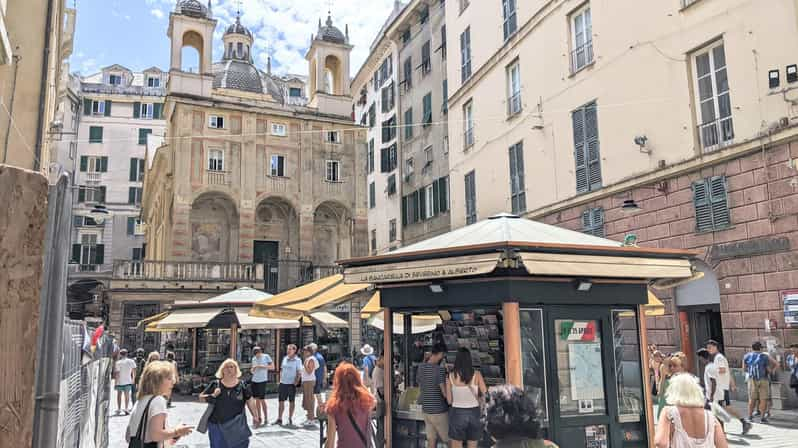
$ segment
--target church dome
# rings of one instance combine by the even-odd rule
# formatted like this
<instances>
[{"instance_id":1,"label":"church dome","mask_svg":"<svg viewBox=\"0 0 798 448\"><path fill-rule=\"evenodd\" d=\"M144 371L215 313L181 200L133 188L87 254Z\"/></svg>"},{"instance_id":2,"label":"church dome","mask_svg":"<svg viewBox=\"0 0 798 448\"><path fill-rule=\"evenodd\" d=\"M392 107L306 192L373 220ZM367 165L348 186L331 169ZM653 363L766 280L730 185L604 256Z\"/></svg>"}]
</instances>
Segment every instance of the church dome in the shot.
<instances>
[{"instance_id":1,"label":"church dome","mask_svg":"<svg viewBox=\"0 0 798 448\"><path fill-rule=\"evenodd\" d=\"M324 41L340 44L344 44L347 42L347 38L341 30L334 26L330 15L328 15L325 26L319 26L317 38Z\"/></svg>"},{"instance_id":2,"label":"church dome","mask_svg":"<svg viewBox=\"0 0 798 448\"><path fill-rule=\"evenodd\" d=\"M191 17L206 18L210 18L210 12L209 8L202 4L197 0L178 0L176 7L176 13L186 15Z\"/></svg>"},{"instance_id":3,"label":"church dome","mask_svg":"<svg viewBox=\"0 0 798 448\"><path fill-rule=\"evenodd\" d=\"M240 17L237 17L235 22L228 27L223 35L238 34L243 35L248 37L251 39L253 36L251 31L240 23Z\"/></svg>"},{"instance_id":4,"label":"church dome","mask_svg":"<svg viewBox=\"0 0 798 448\"><path fill-rule=\"evenodd\" d=\"M260 72L254 65L248 62L230 59L214 65L214 76L213 87L237 90L260 94L264 93L263 83Z\"/></svg>"}]
</instances>

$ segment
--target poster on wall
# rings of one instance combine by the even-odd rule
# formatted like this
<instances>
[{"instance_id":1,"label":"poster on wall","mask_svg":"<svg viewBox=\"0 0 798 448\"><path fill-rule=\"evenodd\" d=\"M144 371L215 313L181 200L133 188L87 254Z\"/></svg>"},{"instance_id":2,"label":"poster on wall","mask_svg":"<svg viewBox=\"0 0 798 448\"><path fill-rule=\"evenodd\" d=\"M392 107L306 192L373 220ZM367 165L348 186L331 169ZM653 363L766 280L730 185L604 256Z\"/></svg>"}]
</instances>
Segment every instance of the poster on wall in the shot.
<instances>
[{"instance_id":1,"label":"poster on wall","mask_svg":"<svg viewBox=\"0 0 798 448\"><path fill-rule=\"evenodd\" d=\"M798 290L784 291L782 295L784 307L784 320L786 328L798 328Z\"/></svg>"},{"instance_id":2,"label":"poster on wall","mask_svg":"<svg viewBox=\"0 0 798 448\"><path fill-rule=\"evenodd\" d=\"M605 425L594 425L585 427L585 448L608 448L607 428Z\"/></svg>"},{"instance_id":3,"label":"poster on wall","mask_svg":"<svg viewBox=\"0 0 798 448\"><path fill-rule=\"evenodd\" d=\"M604 398L604 392L602 375L596 372L602 372L601 345L598 343L572 343L568 345L572 400L591 400Z\"/></svg>"}]
</instances>

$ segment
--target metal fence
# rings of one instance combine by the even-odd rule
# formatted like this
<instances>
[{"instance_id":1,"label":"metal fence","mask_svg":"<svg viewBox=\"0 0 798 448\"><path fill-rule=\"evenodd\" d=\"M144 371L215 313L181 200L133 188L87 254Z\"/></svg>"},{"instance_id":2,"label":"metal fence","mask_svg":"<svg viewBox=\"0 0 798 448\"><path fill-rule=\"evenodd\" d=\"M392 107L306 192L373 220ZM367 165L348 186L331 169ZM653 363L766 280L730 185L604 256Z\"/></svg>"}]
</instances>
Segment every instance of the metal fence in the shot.
<instances>
[{"instance_id":1,"label":"metal fence","mask_svg":"<svg viewBox=\"0 0 798 448\"><path fill-rule=\"evenodd\" d=\"M87 335L83 322L66 319L64 323L63 358L60 391L57 448L108 448L108 431L111 375L113 366L113 344L110 338L103 336L99 342L96 351L92 354L84 351Z\"/></svg>"}]
</instances>

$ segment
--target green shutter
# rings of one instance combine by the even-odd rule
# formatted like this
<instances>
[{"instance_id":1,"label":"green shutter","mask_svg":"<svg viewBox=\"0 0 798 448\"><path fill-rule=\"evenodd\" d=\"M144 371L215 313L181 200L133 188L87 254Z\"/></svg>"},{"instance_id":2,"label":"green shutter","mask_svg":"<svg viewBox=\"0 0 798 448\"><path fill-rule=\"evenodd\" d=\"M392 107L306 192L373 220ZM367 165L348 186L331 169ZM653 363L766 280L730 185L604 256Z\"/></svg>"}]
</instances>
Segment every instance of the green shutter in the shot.
<instances>
[{"instance_id":1,"label":"green shutter","mask_svg":"<svg viewBox=\"0 0 798 448\"><path fill-rule=\"evenodd\" d=\"M107 100L106 99L105 104L104 116L108 117L111 116L111 112L112 102L111 100Z\"/></svg>"},{"instance_id":2,"label":"green shutter","mask_svg":"<svg viewBox=\"0 0 798 448\"><path fill-rule=\"evenodd\" d=\"M594 229L593 230L593 235L603 238L605 236L604 227L604 208L596 208L592 210L592 217Z\"/></svg>"},{"instance_id":3,"label":"green shutter","mask_svg":"<svg viewBox=\"0 0 798 448\"><path fill-rule=\"evenodd\" d=\"M83 107L84 109L83 114L86 115L91 115L92 107L92 100L90 99L84 99L83 102Z\"/></svg>"},{"instance_id":4,"label":"green shutter","mask_svg":"<svg viewBox=\"0 0 798 448\"><path fill-rule=\"evenodd\" d=\"M440 196L439 189L439 185L438 181L434 181L432 184L433 188L433 213L436 217L440 212L440 201L439 194Z\"/></svg>"},{"instance_id":5,"label":"green shutter","mask_svg":"<svg viewBox=\"0 0 798 448\"><path fill-rule=\"evenodd\" d=\"M407 209L408 203L408 197L403 195L402 200L402 222L403 226L404 226L408 224L408 213Z\"/></svg>"},{"instance_id":6,"label":"green shutter","mask_svg":"<svg viewBox=\"0 0 798 448\"><path fill-rule=\"evenodd\" d=\"M137 179L138 159L134 158L130 158L129 177L129 181L137 181Z\"/></svg>"},{"instance_id":7,"label":"green shutter","mask_svg":"<svg viewBox=\"0 0 798 448\"><path fill-rule=\"evenodd\" d=\"M143 181L144 177L144 167L145 167L144 163L144 159L138 159L138 176L137 181Z\"/></svg>"},{"instance_id":8,"label":"green shutter","mask_svg":"<svg viewBox=\"0 0 798 448\"><path fill-rule=\"evenodd\" d=\"M99 172L107 172L108 168L108 157L103 155L100 159L100 167Z\"/></svg>"},{"instance_id":9,"label":"green shutter","mask_svg":"<svg viewBox=\"0 0 798 448\"><path fill-rule=\"evenodd\" d=\"M85 202L85 194L86 192L85 187L79 187L78 192L78 202L81 203Z\"/></svg>"},{"instance_id":10,"label":"green shutter","mask_svg":"<svg viewBox=\"0 0 798 448\"><path fill-rule=\"evenodd\" d=\"M100 186L99 189L99 197L96 202L103 203L107 202L106 201L106 187L104 186Z\"/></svg>"},{"instance_id":11,"label":"green shutter","mask_svg":"<svg viewBox=\"0 0 798 448\"><path fill-rule=\"evenodd\" d=\"M96 247L95 264L100 265L104 264L104 244L97 244Z\"/></svg>"},{"instance_id":12,"label":"green shutter","mask_svg":"<svg viewBox=\"0 0 798 448\"><path fill-rule=\"evenodd\" d=\"M440 212L444 213L448 211L448 177L443 177L438 180L439 186L439 191L440 199L439 197L440 208Z\"/></svg>"},{"instance_id":13,"label":"green shutter","mask_svg":"<svg viewBox=\"0 0 798 448\"><path fill-rule=\"evenodd\" d=\"M729 211L725 177L720 176L716 176L709 179L709 192L713 222L713 228L717 230L721 228L727 227L731 224Z\"/></svg>"},{"instance_id":14,"label":"green shutter","mask_svg":"<svg viewBox=\"0 0 798 448\"><path fill-rule=\"evenodd\" d=\"M91 126L89 130L89 143L102 143L103 137L103 127L97 126Z\"/></svg>"},{"instance_id":15,"label":"green shutter","mask_svg":"<svg viewBox=\"0 0 798 448\"><path fill-rule=\"evenodd\" d=\"M163 117L163 103L154 103L153 108L153 118L156 119L162 119Z\"/></svg>"},{"instance_id":16,"label":"green shutter","mask_svg":"<svg viewBox=\"0 0 798 448\"><path fill-rule=\"evenodd\" d=\"M80 244L72 244L71 264L72 263L80 263L81 252L82 248Z\"/></svg>"},{"instance_id":17,"label":"green shutter","mask_svg":"<svg viewBox=\"0 0 798 448\"><path fill-rule=\"evenodd\" d=\"M709 195L708 183L706 179L702 179L693 183L693 196L696 220L696 228L698 232L712 230L713 226L712 217L712 212Z\"/></svg>"},{"instance_id":18,"label":"green shutter","mask_svg":"<svg viewBox=\"0 0 798 448\"><path fill-rule=\"evenodd\" d=\"M138 144L143 145L147 144L147 135L152 133L152 129L145 128L141 128L140 127L139 132Z\"/></svg>"},{"instance_id":19,"label":"green shutter","mask_svg":"<svg viewBox=\"0 0 798 448\"><path fill-rule=\"evenodd\" d=\"M133 217L128 217L127 220L127 235L134 235L135 231L135 218Z\"/></svg>"},{"instance_id":20,"label":"green shutter","mask_svg":"<svg viewBox=\"0 0 798 448\"><path fill-rule=\"evenodd\" d=\"M140 118L140 109L141 103L139 102L134 102L133 105L133 118Z\"/></svg>"},{"instance_id":21,"label":"green shutter","mask_svg":"<svg viewBox=\"0 0 798 448\"><path fill-rule=\"evenodd\" d=\"M590 191L596 190L602 187L602 180L600 164L600 156L597 117L597 107L595 102L585 105L585 146L589 187Z\"/></svg>"},{"instance_id":22,"label":"green shutter","mask_svg":"<svg viewBox=\"0 0 798 448\"><path fill-rule=\"evenodd\" d=\"M420 207L419 190L412 192L412 197L411 202L412 200L413 211L412 222L414 223L420 221Z\"/></svg>"},{"instance_id":23,"label":"green shutter","mask_svg":"<svg viewBox=\"0 0 798 448\"><path fill-rule=\"evenodd\" d=\"M581 108L571 112L571 120L573 128L574 138L574 160L576 163L576 192L579 193L590 191L590 185L588 181L587 164L587 158L585 154L585 109Z\"/></svg>"},{"instance_id":24,"label":"green shutter","mask_svg":"<svg viewBox=\"0 0 798 448\"><path fill-rule=\"evenodd\" d=\"M426 220L426 192L424 188L418 190L419 196L419 208L420 210L419 215L421 220Z\"/></svg>"},{"instance_id":25,"label":"green shutter","mask_svg":"<svg viewBox=\"0 0 798 448\"><path fill-rule=\"evenodd\" d=\"M129 192L128 203L131 204L135 204L135 188L133 187L129 187Z\"/></svg>"},{"instance_id":26,"label":"green shutter","mask_svg":"<svg viewBox=\"0 0 798 448\"><path fill-rule=\"evenodd\" d=\"M88 168L88 157L86 156L80 156L80 171L82 172L86 172Z\"/></svg>"}]
</instances>

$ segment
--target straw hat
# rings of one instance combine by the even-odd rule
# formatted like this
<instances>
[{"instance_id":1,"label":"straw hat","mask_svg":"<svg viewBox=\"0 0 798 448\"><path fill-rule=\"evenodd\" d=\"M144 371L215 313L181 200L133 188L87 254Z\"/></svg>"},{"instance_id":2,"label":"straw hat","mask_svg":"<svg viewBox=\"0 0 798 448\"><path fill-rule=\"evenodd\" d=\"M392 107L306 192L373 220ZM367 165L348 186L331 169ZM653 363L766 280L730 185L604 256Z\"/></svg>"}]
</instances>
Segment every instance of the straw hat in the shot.
<instances>
[{"instance_id":1,"label":"straw hat","mask_svg":"<svg viewBox=\"0 0 798 448\"><path fill-rule=\"evenodd\" d=\"M374 353L374 349L368 344L366 344L361 348L360 352L365 356L368 356L373 354Z\"/></svg>"}]
</instances>

